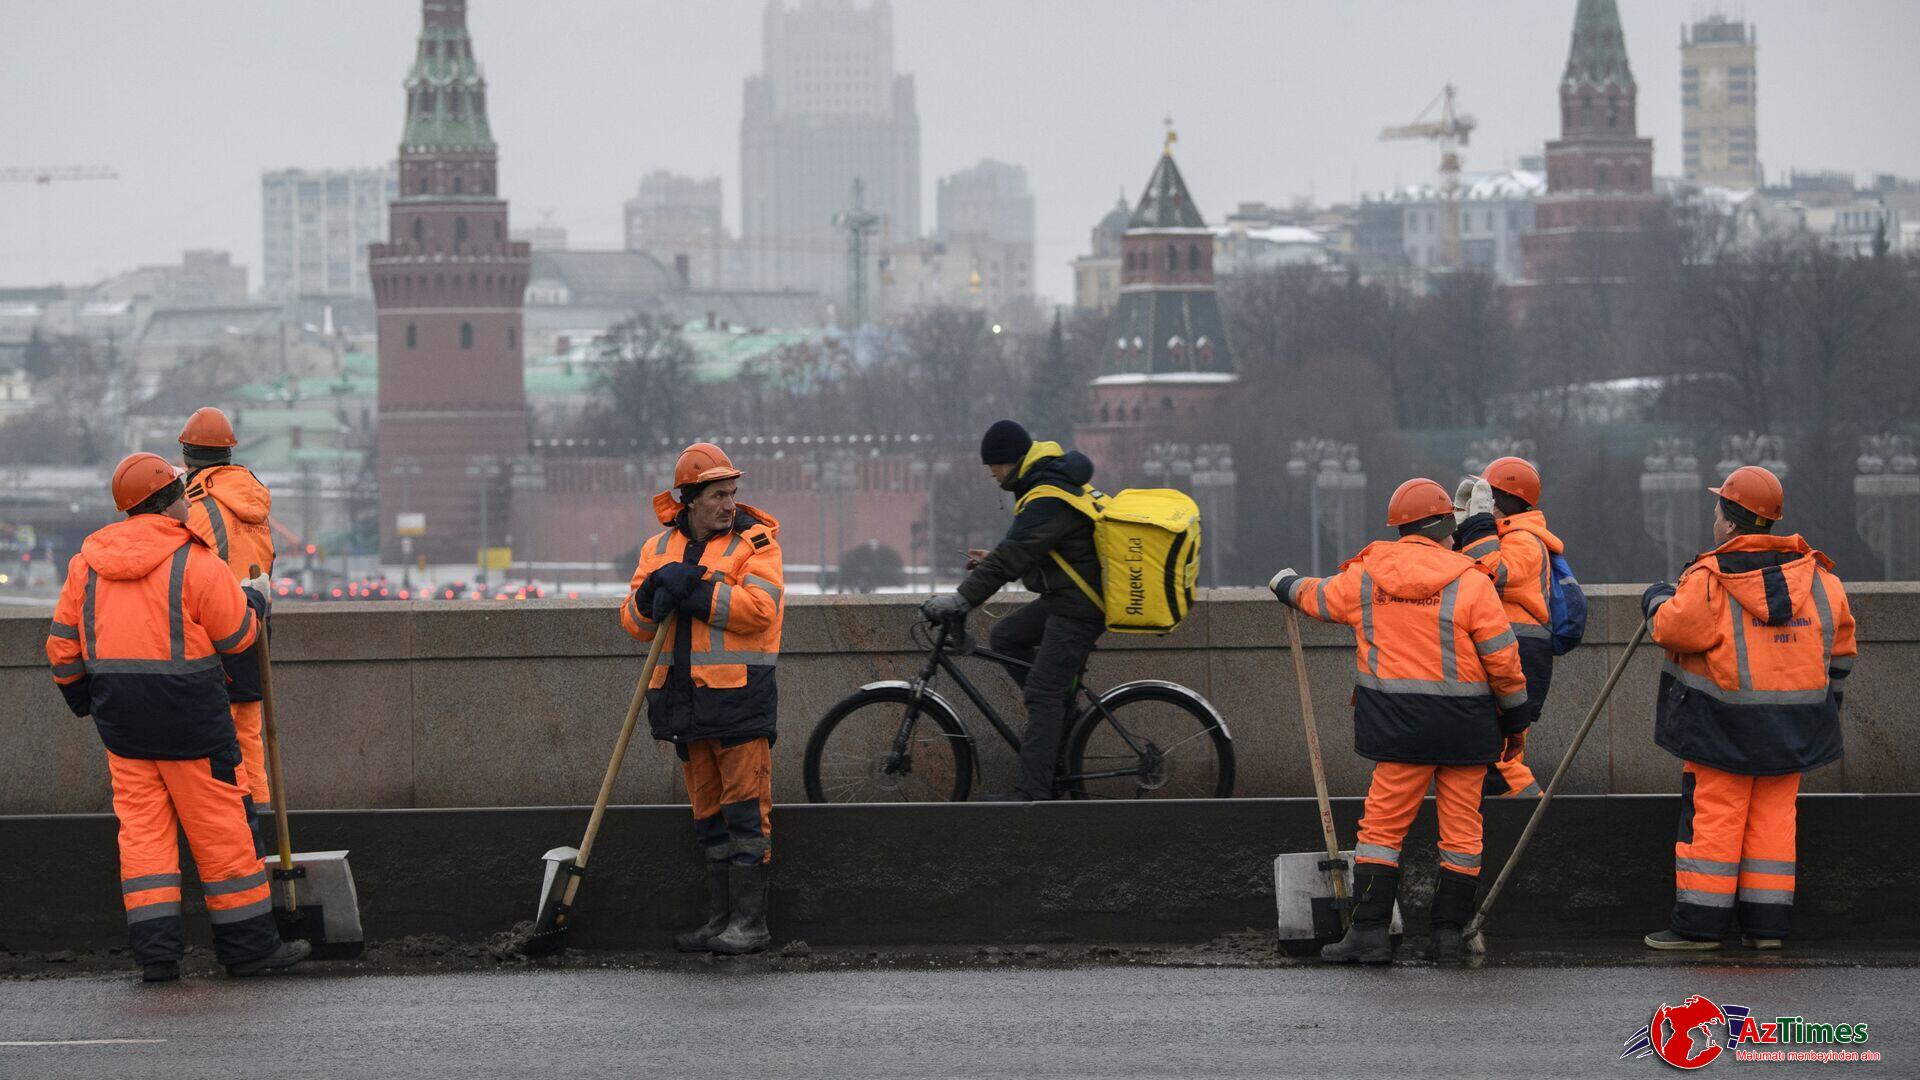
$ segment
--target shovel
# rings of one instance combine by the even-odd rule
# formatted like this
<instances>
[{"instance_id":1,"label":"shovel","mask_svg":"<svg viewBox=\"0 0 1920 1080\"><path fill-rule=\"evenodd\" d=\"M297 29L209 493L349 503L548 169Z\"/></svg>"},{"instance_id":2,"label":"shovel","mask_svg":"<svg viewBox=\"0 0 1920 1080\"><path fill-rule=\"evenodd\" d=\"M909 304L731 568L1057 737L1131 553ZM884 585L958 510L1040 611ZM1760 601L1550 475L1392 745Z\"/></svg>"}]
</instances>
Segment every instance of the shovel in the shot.
<instances>
[{"instance_id":1,"label":"shovel","mask_svg":"<svg viewBox=\"0 0 1920 1080\"><path fill-rule=\"evenodd\" d=\"M359 957L366 947L355 888L346 850L298 853L292 851L272 685L268 634L263 622L256 643L261 684L263 738L268 764L277 836L278 865L271 869L276 919L282 940L307 940L312 946L312 959L343 960ZM260 567L250 566L249 577L259 577Z\"/></svg>"},{"instance_id":2,"label":"shovel","mask_svg":"<svg viewBox=\"0 0 1920 1080\"><path fill-rule=\"evenodd\" d=\"M1340 937L1352 920L1349 893L1352 853L1340 851L1333 820L1296 610L1288 606L1287 627L1325 847L1325 852L1285 853L1275 859L1275 882L1281 949L1291 955L1316 954L1319 946Z\"/></svg>"},{"instance_id":3,"label":"shovel","mask_svg":"<svg viewBox=\"0 0 1920 1080\"><path fill-rule=\"evenodd\" d=\"M545 867L535 926L529 938L521 945L521 952L528 957L548 956L564 949L573 923L571 909L588 866L589 857L626 752L645 702L645 696L663 645L675 623L672 616L661 622L652 641L582 840L578 848L556 846L543 856Z\"/></svg>"},{"instance_id":4,"label":"shovel","mask_svg":"<svg viewBox=\"0 0 1920 1080\"><path fill-rule=\"evenodd\" d=\"M1527 847L1563 778L1609 698L1633 654L1648 633L1649 625L1644 619L1625 648L1544 790L1526 826L1487 894L1462 932L1466 949L1477 956L1487 952L1483 929L1495 902Z\"/></svg>"}]
</instances>

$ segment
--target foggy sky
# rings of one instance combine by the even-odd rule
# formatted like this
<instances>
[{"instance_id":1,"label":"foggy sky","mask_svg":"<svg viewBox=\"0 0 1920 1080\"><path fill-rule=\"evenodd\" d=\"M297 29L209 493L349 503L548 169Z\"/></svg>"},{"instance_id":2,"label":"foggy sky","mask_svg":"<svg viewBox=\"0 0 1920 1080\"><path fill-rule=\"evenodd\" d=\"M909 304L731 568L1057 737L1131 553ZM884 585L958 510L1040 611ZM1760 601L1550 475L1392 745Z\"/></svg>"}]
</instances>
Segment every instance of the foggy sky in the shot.
<instances>
[{"instance_id":1,"label":"foggy sky","mask_svg":"<svg viewBox=\"0 0 1920 1080\"><path fill-rule=\"evenodd\" d=\"M1177 156L1203 213L1215 221L1237 202L1314 195L1322 204L1431 177L1438 159L1430 143L1375 141L1381 125L1408 122L1451 79L1480 125L1464 157L1468 171L1506 166L1557 133L1555 85L1564 64L1576 0L1188 0L895 0L897 65L916 77L922 138L922 220L932 229L936 179L987 156L1025 165L1037 198L1039 288L1045 297L1071 299L1069 262L1122 189L1136 200L1158 153L1164 114L1178 124ZM260 172L285 167L373 167L395 157L420 5L411 0L0 0L0 165L109 164L119 181L0 186L0 285L88 282L143 263L175 262L186 247L228 248L260 286ZM565 225L573 247L619 247L622 203L653 168L723 177L729 228L737 232L741 79L761 69L760 0L472 0L470 19L514 223ZM1895 0L1723 0L1719 8L1758 24L1759 153L1770 177L1795 167L1920 175L1919 2ZM1640 132L1654 138L1657 174L1680 174L1679 26L1713 6L1693 1L1619 0L1640 95Z\"/></svg>"}]
</instances>

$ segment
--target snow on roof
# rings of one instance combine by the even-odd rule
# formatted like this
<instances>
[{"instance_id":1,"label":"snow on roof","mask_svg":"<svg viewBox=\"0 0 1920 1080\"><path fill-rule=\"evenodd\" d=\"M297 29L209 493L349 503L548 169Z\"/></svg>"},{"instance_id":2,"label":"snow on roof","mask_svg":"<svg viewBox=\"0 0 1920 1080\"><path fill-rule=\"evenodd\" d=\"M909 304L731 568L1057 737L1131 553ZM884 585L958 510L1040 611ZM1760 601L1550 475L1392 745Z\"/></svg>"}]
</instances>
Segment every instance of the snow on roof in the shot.
<instances>
[{"instance_id":1,"label":"snow on roof","mask_svg":"<svg viewBox=\"0 0 1920 1080\"><path fill-rule=\"evenodd\" d=\"M1461 181L1461 199L1466 200L1496 200L1538 197L1546 192L1546 178L1544 173L1530 170L1513 169L1491 173L1463 173ZM1406 185L1395 190L1389 197L1397 201L1420 202L1437 200L1439 191L1435 183Z\"/></svg>"},{"instance_id":2,"label":"snow on roof","mask_svg":"<svg viewBox=\"0 0 1920 1080\"><path fill-rule=\"evenodd\" d=\"M1092 385L1111 386L1162 384L1198 384L1217 385L1237 382L1238 374L1229 372L1161 372L1157 373L1121 373L1098 376L1092 381Z\"/></svg>"}]
</instances>

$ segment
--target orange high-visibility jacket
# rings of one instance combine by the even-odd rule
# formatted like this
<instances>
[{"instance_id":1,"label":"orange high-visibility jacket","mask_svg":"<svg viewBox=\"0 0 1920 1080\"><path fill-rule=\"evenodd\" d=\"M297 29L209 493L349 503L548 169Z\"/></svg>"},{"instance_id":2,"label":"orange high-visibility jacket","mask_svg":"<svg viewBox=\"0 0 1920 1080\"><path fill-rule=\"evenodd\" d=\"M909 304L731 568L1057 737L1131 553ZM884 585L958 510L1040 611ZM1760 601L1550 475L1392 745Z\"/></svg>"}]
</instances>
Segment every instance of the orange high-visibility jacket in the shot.
<instances>
[{"instance_id":1,"label":"orange high-visibility jacket","mask_svg":"<svg viewBox=\"0 0 1920 1080\"><path fill-rule=\"evenodd\" d=\"M1833 563L1799 536L1741 535L1695 559L1683 573L1672 596L1654 598L1650 634L1668 653L1661 678L1655 730L1655 743L1682 759L1744 775L1777 775L1808 770L1840 758L1843 748L1838 713L1857 652L1855 624L1844 588L1830 570Z\"/></svg>"},{"instance_id":2,"label":"orange high-visibility jacket","mask_svg":"<svg viewBox=\"0 0 1920 1080\"><path fill-rule=\"evenodd\" d=\"M1473 538L1463 534L1462 552L1477 561L1493 579L1509 621L1520 639L1537 639L1551 648L1549 600L1551 585L1550 554L1564 553L1564 544L1548 529L1544 512L1535 510L1493 520L1494 533Z\"/></svg>"},{"instance_id":3,"label":"orange high-visibility jacket","mask_svg":"<svg viewBox=\"0 0 1920 1080\"><path fill-rule=\"evenodd\" d=\"M237 581L247 579L250 566L256 565L270 575L276 556L269 523L271 492L246 468L234 465L219 465L196 470L186 477L186 495L189 505L188 528L227 564Z\"/></svg>"},{"instance_id":4,"label":"orange high-visibility jacket","mask_svg":"<svg viewBox=\"0 0 1920 1080\"><path fill-rule=\"evenodd\" d=\"M276 557L269 521L272 494L246 467L219 464L187 474L188 529L226 563L236 580L246 580L253 565L270 574ZM224 663L227 672L229 698L237 703L262 700L257 654L250 650L229 657Z\"/></svg>"},{"instance_id":5,"label":"orange high-visibility jacket","mask_svg":"<svg viewBox=\"0 0 1920 1080\"><path fill-rule=\"evenodd\" d=\"M219 654L239 652L253 645L259 623L249 599L215 553L194 539L184 523L161 515L143 514L107 526L90 535L70 563L45 647L54 678L76 715L92 715L107 749L124 757L148 759L194 759L213 756L236 744Z\"/></svg>"},{"instance_id":6,"label":"orange high-visibility jacket","mask_svg":"<svg viewBox=\"0 0 1920 1080\"><path fill-rule=\"evenodd\" d=\"M1373 760L1425 764L1468 765L1493 762L1499 755L1506 718L1528 700L1515 638L1491 581L1472 559L1420 536L1405 536L1394 542L1374 542L1328 578L1298 578L1289 586L1287 601L1310 617L1354 627L1356 645L1355 750Z\"/></svg>"},{"instance_id":7,"label":"orange high-visibility jacket","mask_svg":"<svg viewBox=\"0 0 1920 1080\"><path fill-rule=\"evenodd\" d=\"M667 563L688 562L704 568L689 604L704 614L689 620L685 607L675 619L648 688L648 717L655 738L681 743L705 739L740 740L774 736L777 701L775 676L783 625L784 579L777 520L763 511L738 503L732 529L701 542L693 542L686 527L684 510L674 513L661 504L658 515L669 528L643 542L629 597L621 611L621 624L635 639L651 642L657 628L644 598L648 576Z\"/></svg>"}]
</instances>

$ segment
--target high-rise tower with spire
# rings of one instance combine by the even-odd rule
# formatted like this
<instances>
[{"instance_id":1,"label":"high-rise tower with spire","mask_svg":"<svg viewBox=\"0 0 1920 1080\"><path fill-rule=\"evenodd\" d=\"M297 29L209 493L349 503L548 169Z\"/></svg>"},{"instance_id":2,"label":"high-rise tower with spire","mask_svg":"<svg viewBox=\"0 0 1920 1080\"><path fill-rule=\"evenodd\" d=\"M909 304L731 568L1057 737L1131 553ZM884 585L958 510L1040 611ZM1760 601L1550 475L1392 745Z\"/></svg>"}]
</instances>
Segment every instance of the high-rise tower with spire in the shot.
<instances>
[{"instance_id":1,"label":"high-rise tower with spire","mask_svg":"<svg viewBox=\"0 0 1920 1080\"><path fill-rule=\"evenodd\" d=\"M419 551L437 561L469 560L483 543L499 544L509 515L503 459L526 452L527 427L522 358L522 302L530 261L528 243L509 240L507 202L497 194L497 153L487 118L486 86L466 26L466 0L422 0L423 25L405 87L406 115L399 155L399 196L390 204L388 241L368 246L378 316L380 529L383 558L399 558L396 516L406 511L426 515Z\"/></svg>"},{"instance_id":2,"label":"high-rise tower with spire","mask_svg":"<svg viewBox=\"0 0 1920 1080\"><path fill-rule=\"evenodd\" d=\"M1615 0L1579 0L1567 66L1559 86L1561 137L1546 144L1547 192L1536 204L1535 231L1522 239L1527 273L1532 280L1619 278L1628 272L1634 240L1663 205L1652 186L1652 141L1637 135L1637 93Z\"/></svg>"}]
</instances>

